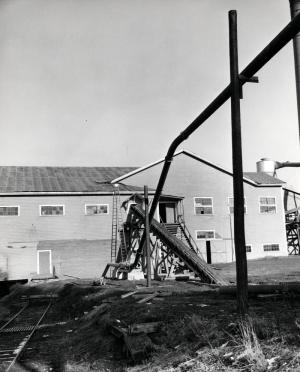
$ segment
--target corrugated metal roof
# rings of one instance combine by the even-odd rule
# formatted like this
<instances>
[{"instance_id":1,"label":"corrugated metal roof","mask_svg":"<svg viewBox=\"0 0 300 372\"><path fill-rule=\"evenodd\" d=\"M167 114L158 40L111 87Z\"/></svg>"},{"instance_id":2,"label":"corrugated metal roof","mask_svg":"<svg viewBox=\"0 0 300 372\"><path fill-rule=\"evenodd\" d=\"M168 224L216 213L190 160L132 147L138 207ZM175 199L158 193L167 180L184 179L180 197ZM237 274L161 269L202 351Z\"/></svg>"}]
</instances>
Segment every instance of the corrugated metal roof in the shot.
<instances>
[{"instance_id":1,"label":"corrugated metal roof","mask_svg":"<svg viewBox=\"0 0 300 372\"><path fill-rule=\"evenodd\" d=\"M29 192L112 192L115 187L109 183L111 180L136 169L135 167L36 167L0 166L0 193ZM140 187L126 185L120 184L120 191L141 191Z\"/></svg>"},{"instance_id":2,"label":"corrugated metal roof","mask_svg":"<svg viewBox=\"0 0 300 372\"><path fill-rule=\"evenodd\" d=\"M284 184L285 182L277 178L271 176L265 173L259 172L245 172L244 174L244 178L248 179L256 183L256 184L271 185L277 185Z\"/></svg>"}]
</instances>

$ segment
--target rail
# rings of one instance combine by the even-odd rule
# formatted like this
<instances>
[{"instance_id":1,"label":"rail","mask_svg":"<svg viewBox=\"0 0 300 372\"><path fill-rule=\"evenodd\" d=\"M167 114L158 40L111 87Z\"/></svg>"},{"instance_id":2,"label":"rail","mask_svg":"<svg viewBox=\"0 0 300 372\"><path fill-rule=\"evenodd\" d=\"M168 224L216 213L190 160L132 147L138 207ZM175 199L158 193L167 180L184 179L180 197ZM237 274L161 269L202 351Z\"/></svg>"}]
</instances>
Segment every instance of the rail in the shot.
<instances>
[{"instance_id":1,"label":"rail","mask_svg":"<svg viewBox=\"0 0 300 372\"><path fill-rule=\"evenodd\" d=\"M14 367L26 348L30 340L39 327L50 308L52 304L52 299L47 299L46 303L42 303L30 302L28 298L28 302L0 328L0 371L7 372L12 371ZM11 337L11 333L14 333L14 337Z\"/></svg>"}]
</instances>

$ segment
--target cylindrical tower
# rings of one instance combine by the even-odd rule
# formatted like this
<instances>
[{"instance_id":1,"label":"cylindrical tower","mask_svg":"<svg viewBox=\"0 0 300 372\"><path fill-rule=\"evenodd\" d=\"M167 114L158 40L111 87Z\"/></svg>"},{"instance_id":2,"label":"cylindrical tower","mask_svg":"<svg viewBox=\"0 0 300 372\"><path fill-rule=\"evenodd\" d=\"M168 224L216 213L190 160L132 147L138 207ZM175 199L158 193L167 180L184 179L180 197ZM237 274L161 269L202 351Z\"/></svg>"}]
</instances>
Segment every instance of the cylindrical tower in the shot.
<instances>
[{"instance_id":1,"label":"cylindrical tower","mask_svg":"<svg viewBox=\"0 0 300 372\"><path fill-rule=\"evenodd\" d=\"M296 84L298 113L298 117L299 135L300 137L300 31L295 37L293 40L294 57L295 67ZM290 0L291 18L293 19L300 11L300 0Z\"/></svg>"},{"instance_id":2,"label":"cylindrical tower","mask_svg":"<svg viewBox=\"0 0 300 372\"><path fill-rule=\"evenodd\" d=\"M275 176L276 162L268 158L262 158L261 160L256 163L258 173L266 173L271 176Z\"/></svg>"}]
</instances>

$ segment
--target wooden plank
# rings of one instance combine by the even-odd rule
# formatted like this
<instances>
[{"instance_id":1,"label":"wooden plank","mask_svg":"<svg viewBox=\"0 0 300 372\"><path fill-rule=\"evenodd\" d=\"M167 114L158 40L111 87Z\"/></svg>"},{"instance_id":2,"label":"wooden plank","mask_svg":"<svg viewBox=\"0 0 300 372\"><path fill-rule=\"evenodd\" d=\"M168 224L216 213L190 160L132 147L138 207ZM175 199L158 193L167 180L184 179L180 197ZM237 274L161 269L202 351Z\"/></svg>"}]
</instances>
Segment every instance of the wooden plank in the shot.
<instances>
[{"instance_id":1,"label":"wooden plank","mask_svg":"<svg viewBox=\"0 0 300 372\"><path fill-rule=\"evenodd\" d=\"M148 301L157 296L158 296L158 295L157 291L156 293L151 294L148 296L138 301L137 303L140 304L144 303Z\"/></svg>"},{"instance_id":2,"label":"wooden plank","mask_svg":"<svg viewBox=\"0 0 300 372\"><path fill-rule=\"evenodd\" d=\"M161 322L151 322L149 323L145 323L133 324L128 327L128 330L129 334L133 335L134 334L149 333L153 333L157 332L161 325Z\"/></svg>"},{"instance_id":3,"label":"wooden plank","mask_svg":"<svg viewBox=\"0 0 300 372\"><path fill-rule=\"evenodd\" d=\"M175 275L175 280L178 281L185 281L185 282L190 280L190 276L188 275L177 275L176 277Z\"/></svg>"},{"instance_id":4,"label":"wooden plank","mask_svg":"<svg viewBox=\"0 0 300 372\"><path fill-rule=\"evenodd\" d=\"M43 294L41 295L23 295L22 294L21 299L30 299L28 300L37 299L44 299L57 298L59 297L58 294Z\"/></svg>"},{"instance_id":5,"label":"wooden plank","mask_svg":"<svg viewBox=\"0 0 300 372\"><path fill-rule=\"evenodd\" d=\"M121 338L125 336L127 332L128 331L124 328L119 326L113 325L110 328L110 332L115 336L118 338Z\"/></svg>"},{"instance_id":6,"label":"wooden plank","mask_svg":"<svg viewBox=\"0 0 300 372\"><path fill-rule=\"evenodd\" d=\"M102 274L102 278L103 276L105 278L110 266L110 264L107 264Z\"/></svg>"},{"instance_id":7,"label":"wooden plank","mask_svg":"<svg viewBox=\"0 0 300 372\"><path fill-rule=\"evenodd\" d=\"M133 292L129 292L125 294L121 295L122 300L123 299L131 296L137 293L137 291L131 291Z\"/></svg>"}]
</instances>

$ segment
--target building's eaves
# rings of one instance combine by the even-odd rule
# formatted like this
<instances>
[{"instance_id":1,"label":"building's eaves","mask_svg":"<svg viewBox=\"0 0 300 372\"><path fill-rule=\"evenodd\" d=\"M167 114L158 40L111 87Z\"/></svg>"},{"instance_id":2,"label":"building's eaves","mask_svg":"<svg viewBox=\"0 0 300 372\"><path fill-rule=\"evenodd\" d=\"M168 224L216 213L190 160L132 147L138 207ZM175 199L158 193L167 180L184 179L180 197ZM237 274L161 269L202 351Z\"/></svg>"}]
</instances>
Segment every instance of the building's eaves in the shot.
<instances>
[{"instance_id":1,"label":"building's eaves","mask_svg":"<svg viewBox=\"0 0 300 372\"><path fill-rule=\"evenodd\" d=\"M115 194L112 192L102 192L93 191L89 192L20 192L4 193L0 193L0 197L14 197L18 196L22 197L33 196L98 196L96 195L103 196L109 196ZM131 195L134 193L144 194L142 189L138 190L119 191L119 195ZM149 189L149 195L153 195L156 191L150 191Z\"/></svg>"},{"instance_id":2,"label":"building's eaves","mask_svg":"<svg viewBox=\"0 0 300 372\"><path fill-rule=\"evenodd\" d=\"M58 195L65 196L88 195L113 195L116 190L115 186L109 183L109 190L104 190L100 191L95 190L89 191L31 191L23 192L25 191L17 192L0 192L0 196L34 196L32 195L41 196L49 196ZM133 193L144 193L144 188L137 186L128 185L119 183L118 188L118 193L121 195L130 195ZM155 190L149 188L149 194L154 194Z\"/></svg>"}]
</instances>

